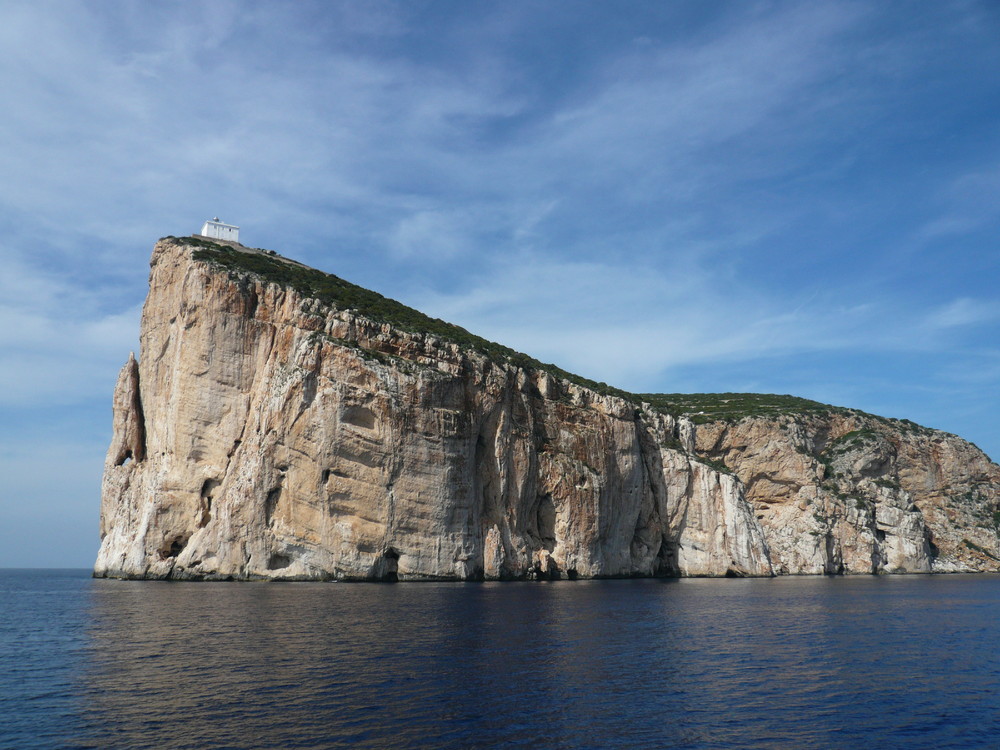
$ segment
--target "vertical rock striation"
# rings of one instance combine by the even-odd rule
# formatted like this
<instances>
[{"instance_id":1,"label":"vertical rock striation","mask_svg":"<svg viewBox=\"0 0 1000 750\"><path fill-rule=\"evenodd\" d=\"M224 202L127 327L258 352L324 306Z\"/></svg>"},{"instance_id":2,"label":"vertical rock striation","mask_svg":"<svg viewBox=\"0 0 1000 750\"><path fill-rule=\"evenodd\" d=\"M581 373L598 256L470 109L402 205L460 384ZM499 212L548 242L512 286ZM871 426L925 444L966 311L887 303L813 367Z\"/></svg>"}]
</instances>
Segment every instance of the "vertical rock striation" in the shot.
<instances>
[{"instance_id":1,"label":"vertical rock striation","mask_svg":"<svg viewBox=\"0 0 1000 750\"><path fill-rule=\"evenodd\" d=\"M620 393L607 393L515 354L497 356L452 338L380 321L368 311L325 298L323 275L269 253L168 237L155 245L140 337L141 361L130 358L118 378L114 399L115 431L105 464L97 576L148 578L342 580L489 579L667 575L766 576L774 573L885 572L996 569L1000 557L995 526L1000 470L972 446L956 438L920 428L908 434L860 412L823 417L796 415L699 424Z\"/></svg>"}]
</instances>

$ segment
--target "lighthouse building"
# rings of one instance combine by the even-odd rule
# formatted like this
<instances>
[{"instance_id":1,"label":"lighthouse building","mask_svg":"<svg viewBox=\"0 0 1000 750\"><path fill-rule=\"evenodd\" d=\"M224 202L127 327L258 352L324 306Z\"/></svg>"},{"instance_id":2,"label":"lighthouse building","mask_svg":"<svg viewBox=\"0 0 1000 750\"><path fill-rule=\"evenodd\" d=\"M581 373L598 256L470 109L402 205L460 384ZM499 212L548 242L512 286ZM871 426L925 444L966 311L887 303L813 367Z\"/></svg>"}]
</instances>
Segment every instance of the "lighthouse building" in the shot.
<instances>
[{"instance_id":1,"label":"lighthouse building","mask_svg":"<svg viewBox=\"0 0 1000 750\"><path fill-rule=\"evenodd\" d=\"M211 220L205 222L201 230L200 234L205 237L230 241L239 243L239 227L221 222L217 216Z\"/></svg>"}]
</instances>

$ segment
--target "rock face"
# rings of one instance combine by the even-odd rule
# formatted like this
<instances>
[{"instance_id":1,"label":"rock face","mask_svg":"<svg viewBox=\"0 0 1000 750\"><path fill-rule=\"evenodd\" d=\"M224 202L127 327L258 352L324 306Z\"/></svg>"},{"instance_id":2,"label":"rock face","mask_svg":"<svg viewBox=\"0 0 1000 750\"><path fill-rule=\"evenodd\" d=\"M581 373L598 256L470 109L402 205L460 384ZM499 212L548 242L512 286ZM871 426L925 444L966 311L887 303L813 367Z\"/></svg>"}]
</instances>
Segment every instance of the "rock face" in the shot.
<instances>
[{"instance_id":1,"label":"rock face","mask_svg":"<svg viewBox=\"0 0 1000 750\"><path fill-rule=\"evenodd\" d=\"M999 532L1000 468L975 447L953 435L846 410L825 416L793 415L770 419L745 419L734 424L716 423L697 426L696 451L726 462L745 486L745 495L765 533L775 574L950 572L1000 570Z\"/></svg>"},{"instance_id":2,"label":"rock face","mask_svg":"<svg viewBox=\"0 0 1000 750\"><path fill-rule=\"evenodd\" d=\"M260 251L168 237L156 244L151 262L150 291L143 311L139 362L131 357L119 376L114 398L114 434L105 465L97 576L199 579L485 579L679 575L698 576L1000 570L1000 469L975 447L953 436L844 409L825 416L793 414L698 424L627 397L608 395L511 358L491 357L440 336L404 330L234 263L215 259L262 256ZM271 254L269 262L302 268Z\"/></svg>"}]
</instances>

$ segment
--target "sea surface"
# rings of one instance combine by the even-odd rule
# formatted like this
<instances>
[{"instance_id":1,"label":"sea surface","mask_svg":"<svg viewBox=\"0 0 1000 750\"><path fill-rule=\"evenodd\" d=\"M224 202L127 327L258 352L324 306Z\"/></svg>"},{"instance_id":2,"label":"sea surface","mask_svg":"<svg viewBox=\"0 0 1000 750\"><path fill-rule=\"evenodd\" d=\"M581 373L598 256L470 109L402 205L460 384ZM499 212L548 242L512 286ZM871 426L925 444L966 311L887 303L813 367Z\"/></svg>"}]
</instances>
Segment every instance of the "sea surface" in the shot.
<instances>
[{"instance_id":1,"label":"sea surface","mask_svg":"<svg viewBox=\"0 0 1000 750\"><path fill-rule=\"evenodd\" d=\"M68 747L123 748L462 748L495 747L591 748L1000 748L1000 576L939 576L490 583L317 584L138 582L91 580L87 571L0 570L0 748Z\"/></svg>"}]
</instances>

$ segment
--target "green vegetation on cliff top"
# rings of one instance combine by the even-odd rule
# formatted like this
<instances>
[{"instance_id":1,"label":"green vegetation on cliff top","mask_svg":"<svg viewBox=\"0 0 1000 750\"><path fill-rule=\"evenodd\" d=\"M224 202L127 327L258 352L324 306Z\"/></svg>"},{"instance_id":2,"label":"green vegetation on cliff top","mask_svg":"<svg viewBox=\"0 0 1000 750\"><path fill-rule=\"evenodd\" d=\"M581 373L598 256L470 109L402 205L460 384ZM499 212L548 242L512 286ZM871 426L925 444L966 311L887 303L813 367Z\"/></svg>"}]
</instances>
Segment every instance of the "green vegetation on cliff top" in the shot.
<instances>
[{"instance_id":1,"label":"green vegetation on cliff top","mask_svg":"<svg viewBox=\"0 0 1000 750\"><path fill-rule=\"evenodd\" d=\"M292 262L268 251L245 252L230 246L195 237L169 238L196 247L193 255L195 259L215 264L232 271L253 273L267 280L293 288L301 294L343 310L352 310L379 323L387 323L406 332L430 335L477 352L495 361L505 361L522 368L544 371L600 393L637 401L634 394L568 372L553 364L547 364L510 348L475 335L461 327L427 315L399 302L330 274Z\"/></svg>"},{"instance_id":2,"label":"green vegetation on cliff top","mask_svg":"<svg viewBox=\"0 0 1000 750\"><path fill-rule=\"evenodd\" d=\"M777 416L785 414L863 414L857 411L788 395L743 393L699 394L635 394L570 373L555 365L545 363L510 348L475 335L458 326L422 313L399 302L330 274L290 261L270 251L245 251L198 237L167 238L195 248L193 258L233 271L254 274L266 280L293 288L301 294L342 310L352 310L376 322L387 323L406 332L430 335L479 353L495 361L504 361L522 368L543 371L604 395L613 395L637 404L646 402L659 411L677 416L688 415L696 422L735 421L748 416ZM897 423L905 428L924 429L907 420ZM896 424L897 420L874 417L880 420Z\"/></svg>"},{"instance_id":3,"label":"green vegetation on cliff top","mask_svg":"<svg viewBox=\"0 0 1000 750\"><path fill-rule=\"evenodd\" d=\"M849 413L851 410L789 395L746 393L724 393L662 394L645 393L635 395L659 410L676 415L690 415L695 423L705 423L713 421L734 421L746 416L775 416L783 414L812 414L823 415L836 412Z\"/></svg>"}]
</instances>

